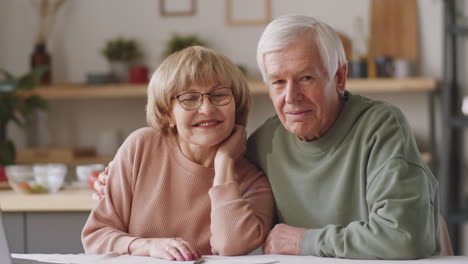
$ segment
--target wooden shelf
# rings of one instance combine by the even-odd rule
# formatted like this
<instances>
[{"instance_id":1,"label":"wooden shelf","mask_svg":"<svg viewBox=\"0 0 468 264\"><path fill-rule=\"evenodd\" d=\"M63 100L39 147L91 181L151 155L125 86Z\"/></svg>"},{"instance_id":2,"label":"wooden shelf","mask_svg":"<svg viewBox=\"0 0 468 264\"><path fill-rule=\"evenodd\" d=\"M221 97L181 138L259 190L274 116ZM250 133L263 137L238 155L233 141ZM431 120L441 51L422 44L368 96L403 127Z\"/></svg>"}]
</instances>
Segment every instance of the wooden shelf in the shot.
<instances>
[{"instance_id":1,"label":"wooden shelf","mask_svg":"<svg viewBox=\"0 0 468 264\"><path fill-rule=\"evenodd\" d=\"M434 91L438 89L438 83L436 79L430 78L409 78L405 79L385 78L378 78L374 79L348 79L346 88L351 92L358 93L384 93L407 92L429 92Z\"/></svg>"},{"instance_id":2,"label":"wooden shelf","mask_svg":"<svg viewBox=\"0 0 468 264\"><path fill-rule=\"evenodd\" d=\"M103 98L107 99L128 98L141 98L146 97L147 84L117 84L97 85L75 84L65 84L61 85L42 86L30 93L39 95L47 99L82 99ZM347 90L354 93L360 93L364 92L373 93L415 92L428 92L436 90L438 86L436 80L432 78L412 78L404 79L382 78L377 78L373 79L347 79ZM263 94L267 94L267 90L261 80L252 80L248 82L253 95Z\"/></svg>"}]
</instances>

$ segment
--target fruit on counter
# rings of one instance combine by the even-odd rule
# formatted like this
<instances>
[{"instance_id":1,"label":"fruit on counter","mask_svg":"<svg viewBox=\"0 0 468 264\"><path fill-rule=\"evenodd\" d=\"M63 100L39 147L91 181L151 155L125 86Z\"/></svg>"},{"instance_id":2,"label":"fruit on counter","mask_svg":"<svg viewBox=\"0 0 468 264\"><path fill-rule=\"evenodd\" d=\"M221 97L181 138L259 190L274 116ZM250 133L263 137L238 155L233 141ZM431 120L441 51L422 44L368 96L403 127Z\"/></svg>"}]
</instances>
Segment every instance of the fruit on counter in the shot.
<instances>
[{"instance_id":1,"label":"fruit on counter","mask_svg":"<svg viewBox=\"0 0 468 264\"><path fill-rule=\"evenodd\" d=\"M19 183L17 186L19 189L26 190L30 189L30 185L28 183L22 182L24 183Z\"/></svg>"},{"instance_id":2,"label":"fruit on counter","mask_svg":"<svg viewBox=\"0 0 468 264\"><path fill-rule=\"evenodd\" d=\"M32 184L30 187L31 194L32 193L47 193L48 191L48 189L43 186L39 184Z\"/></svg>"},{"instance_id":3,"label":"fruit on counter","mask_svg":"<svg viewBox=\"0 0 468 264\"><path fill-rule=\"evenodd\" d=\"M12 187L18 191L19 193L28 194L35 194L48 193L48 189L45 187L39 184L22 182L23 183L20 183L12 185Z\"/></svg>"},{"instance_id":4,"label":"fruit on counter","mask_svg":"<svg viewBox=\"0 0 468 264\"><path fill-rule=\"evenodd\" d=\"M94 189L94 182L98 179L100 172L98 171L93 171L91 174L90 178L89 176L89 186L93 191Z\"/></svg>"}]
</instances>

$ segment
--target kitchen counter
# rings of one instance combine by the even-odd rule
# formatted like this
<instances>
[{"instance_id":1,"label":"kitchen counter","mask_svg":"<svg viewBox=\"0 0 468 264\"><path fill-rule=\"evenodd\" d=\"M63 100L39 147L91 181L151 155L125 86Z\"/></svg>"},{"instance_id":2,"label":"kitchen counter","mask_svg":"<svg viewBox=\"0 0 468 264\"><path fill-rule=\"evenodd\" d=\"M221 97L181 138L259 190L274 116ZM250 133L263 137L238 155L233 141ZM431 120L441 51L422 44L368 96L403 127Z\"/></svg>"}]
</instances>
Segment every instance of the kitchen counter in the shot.
<instances>
[{"instance_id":1,"label":"kitchen counter","mask_svg":"<svg viewBox=\"0 0 468 264\"><path fill-rule=\"evenodd\" d=\"M11 190L0 190L0 207L3 212L89 212L93 209L95 202L92 198L92 192L89 188L81 187L76 187L66 186L65 188L54 194L18 194Z\"/></svg>"}]
</instances>

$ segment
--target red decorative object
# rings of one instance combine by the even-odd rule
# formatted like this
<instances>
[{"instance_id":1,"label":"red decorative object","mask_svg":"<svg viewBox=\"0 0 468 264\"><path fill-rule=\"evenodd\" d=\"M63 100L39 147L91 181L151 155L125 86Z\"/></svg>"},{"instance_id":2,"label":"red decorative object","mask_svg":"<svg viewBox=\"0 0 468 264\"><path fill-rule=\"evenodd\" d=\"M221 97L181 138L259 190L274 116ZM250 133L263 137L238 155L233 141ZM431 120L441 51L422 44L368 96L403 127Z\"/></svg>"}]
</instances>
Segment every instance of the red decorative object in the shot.
<instances>
[{"instance_id":1,"label":"red decorative object","mask_svg":"<svg viewBox=\"0 0 468 264\"><path fill-rule=\"evenodd\" d=\"M33 54L31 56L31 68L44 65L48 66L48 70L44 73L42 77L41 76L40 84L45 85L47 85L51 83L51 59L49 53L47 52L45 44L36 44Z\"/></svg>"},{"instance_id":2,"label":"red decorative object","mask_svg":"<svg viewBox=\"0 0 468 264\"><path fill-rule=\"evenodd\" d=\"M133 83L148 83L148 69L146 66L142 65L135 65L130 67L130 82Z\"/></svg>"},{"instance_id":3,"label":"red decorative object","mask_svg":"<svg viewBox=\"0 0 468 264\"><path fill-rule=\"evenodd\" d=\"M0 182L6 182L7 180L6 175L6 171L4 166L0 166Z\"/></svg>"}]
</instances>

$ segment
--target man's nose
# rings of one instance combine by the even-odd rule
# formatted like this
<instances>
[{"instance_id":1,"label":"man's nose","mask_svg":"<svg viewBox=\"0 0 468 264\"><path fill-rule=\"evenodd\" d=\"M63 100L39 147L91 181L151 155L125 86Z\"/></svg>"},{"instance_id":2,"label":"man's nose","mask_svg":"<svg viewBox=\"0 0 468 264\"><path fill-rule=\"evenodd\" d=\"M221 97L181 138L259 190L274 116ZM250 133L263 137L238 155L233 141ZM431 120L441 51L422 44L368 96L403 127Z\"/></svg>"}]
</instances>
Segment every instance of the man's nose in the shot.
<instances>
[{"instance_id":1,"label":"man's nose","mask_svg":"<svg viewBox=\"0 0 468 264\"><path fill-rule=\"evenodd\" d=\"M296 102L302 98L302 91L300 87L294 82L289 82L285 90L285 97L286 103L292 103Z\"/></svg>"}]
</instances>

